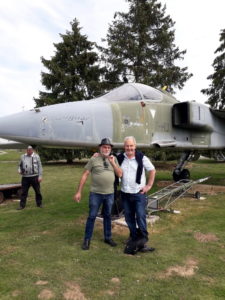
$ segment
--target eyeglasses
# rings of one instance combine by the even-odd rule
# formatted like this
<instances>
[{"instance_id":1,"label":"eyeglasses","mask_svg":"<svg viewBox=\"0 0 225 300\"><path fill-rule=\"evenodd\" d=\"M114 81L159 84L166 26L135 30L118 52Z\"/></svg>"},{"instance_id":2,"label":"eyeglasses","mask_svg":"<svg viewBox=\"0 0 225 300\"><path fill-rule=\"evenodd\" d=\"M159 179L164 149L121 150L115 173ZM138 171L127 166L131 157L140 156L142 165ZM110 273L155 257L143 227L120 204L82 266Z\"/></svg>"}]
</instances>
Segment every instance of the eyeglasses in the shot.
<instances>
[{"instance_id":1,"label":"eyeglasses","mask_svg":"<svg viewBox=\"0 0 225 300\"><path fill-rule=\"evenodd\" d=\"M109 166L107 162L106 161L105 157L103 157L103 162L104 168L108 168Z\"/></svg>"}]
</instances>

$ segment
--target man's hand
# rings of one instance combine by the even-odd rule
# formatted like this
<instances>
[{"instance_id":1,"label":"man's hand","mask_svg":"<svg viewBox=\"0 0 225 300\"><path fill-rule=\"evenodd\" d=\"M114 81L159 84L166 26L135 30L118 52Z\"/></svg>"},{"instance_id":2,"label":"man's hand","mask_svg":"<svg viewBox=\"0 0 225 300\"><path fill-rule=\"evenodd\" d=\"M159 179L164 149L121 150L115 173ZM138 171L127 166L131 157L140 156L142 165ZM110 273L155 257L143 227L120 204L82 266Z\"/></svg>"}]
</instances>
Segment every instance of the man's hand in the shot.
<instances>
[{"instance_id":1,"label":"man's hand","mask_svg":"<svg viewBox=\"0 0 225 300\"><path fill-rule=\"evenodd\" d=\"M141 193L143 194L148 192L151 188L154 182L155 177L155 173L156 173L155 169L151 170L149 172L148 178L149 176L148 180L147 185L146 185L140 190L140 194Z\"/></svg>"},{"instance_id":2,"label":"man's hand","mask_svg":"<svg viewBox=\"0 0 225 300\"><path fill-rule=\"evenodd\" d=\"M115 157L112 155L111 155L107 157L109 161L112 165L115 163Z\"/></svg>"},{"instance_id":3,"label":"man's hand","mask_svg":"<svg viewBox=\"0 0 225 300\"><path fill-rule=\"evenodd\" d=\"M140 191L141 194L147 193L151 188L151 186L149 185L147 185L143 187Z\"/></svg>"},{"instance_id":4,"label":"man's hand","mask_svg":"<svg viewBox=\"0 0 225 300\"><path fill-rule=\"evenodd\" d=\"M78 203L80 202L81 198L81 193L84 185L90 172L89 170L85 170L82 175L82 176L80 180L79 186L76 193L74 195L73 200L77 202Z\"/></svg>"},{"instance_id":5,"label":"man's hand","mask_svg":"<svg viewBox=\"0 0 225 300\"><path fill-rule=\"evenodd\" d=\"M82 193L78 192L74 195L73 200L76 201L78 204L80 202L81 198L81 194Z\"/></svg>"},{"instance_id":6,"label":"man's hand","mask_svg":"<svg viewBox=\"0 0 225 300\"><path fill-rule=\"evenodd\" d=\"M120 178L122 177L122 170L118 164L116 163L115 156L113 155L111 155L107 157L108 159L108 160L112 166L116 175Z\"/></svg>"},{"instance_id":7,"label":"man's hand","mask_svg":"<svg viewBox=\"0 0 225 300\"><path fill-rule=\"evenodd\" d=\"M42 182L42 177L38 177L38 181L39 183Z\"/></svg>"}]
</instances>

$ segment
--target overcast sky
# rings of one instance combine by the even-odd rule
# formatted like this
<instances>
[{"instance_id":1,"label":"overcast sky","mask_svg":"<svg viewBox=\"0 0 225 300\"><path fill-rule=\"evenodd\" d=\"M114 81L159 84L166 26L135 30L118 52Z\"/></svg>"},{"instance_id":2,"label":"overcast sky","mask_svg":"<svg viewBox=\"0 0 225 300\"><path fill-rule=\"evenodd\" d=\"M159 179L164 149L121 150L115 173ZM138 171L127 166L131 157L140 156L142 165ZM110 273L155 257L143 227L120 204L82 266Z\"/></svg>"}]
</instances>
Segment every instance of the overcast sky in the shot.
<instances>
[{"instance_id":1,"label":"overcast sky","mask_svg":"<svg viewBox=\"0 0 225 300\"><path fill-rule=\"evenodd\" d=\"M34 107L33 97L38 97L39 90L44 90L40 82L41 78L40 73L44 68L40 60L41 56L48 59L55 54L53 44L61 41L59 34L71 29L70 22L76 17L82 28L82 34L86 34L90 40L98 43L106 36L108 25L112 22L115 11L127 11L129 5L123 0L9 0L0 2L0 116L6 115L30 109ZM175 42L180 50L187 50L183 63L194 76L187 82L183 90L177 92L175 96L181 101L190 100L196 100L204 103L207 99L199 90L208 87L210 82L205 78L213 72L212 64L215 57L214 53L220 44L219 40L221 29L225 29L225 0L163 0L160 2L167 5L166 13L175 21Z\"/></svg>"}]
</instances>

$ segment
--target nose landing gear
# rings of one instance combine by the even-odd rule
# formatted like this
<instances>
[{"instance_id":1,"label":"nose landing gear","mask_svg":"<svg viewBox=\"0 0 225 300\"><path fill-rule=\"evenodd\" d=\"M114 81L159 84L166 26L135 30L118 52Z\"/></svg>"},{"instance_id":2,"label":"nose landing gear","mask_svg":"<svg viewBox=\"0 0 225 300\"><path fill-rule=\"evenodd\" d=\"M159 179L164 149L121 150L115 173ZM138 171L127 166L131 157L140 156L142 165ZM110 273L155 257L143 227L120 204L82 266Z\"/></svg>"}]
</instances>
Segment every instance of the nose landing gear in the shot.
<instances>
[{"instance_id":1,"label":"nose landing gear","mask_svg":"<svg viewBox=\"0 0 225 300\"><path fill-rule=\"evenodd\" d=\"M193 151L186 151L181 154L180 160L175 169L173 172L173 177L174 181L185 180L186 178L186 180L190 179L190 174L189 170L184 168L184 167L187 163L188 162L192 160L196 157L196 153Z\"/></svg>"}]
</instances>

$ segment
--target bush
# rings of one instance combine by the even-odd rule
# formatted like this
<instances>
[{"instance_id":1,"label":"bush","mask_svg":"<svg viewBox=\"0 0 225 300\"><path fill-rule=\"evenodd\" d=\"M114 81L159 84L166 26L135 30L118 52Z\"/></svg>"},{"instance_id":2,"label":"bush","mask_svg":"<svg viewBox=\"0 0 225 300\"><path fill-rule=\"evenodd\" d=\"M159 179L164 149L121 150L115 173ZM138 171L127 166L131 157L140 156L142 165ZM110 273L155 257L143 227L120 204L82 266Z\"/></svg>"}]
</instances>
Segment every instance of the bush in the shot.
<instances>
[{"instance_id":1,"label":"bush","mask_svg":"<svg viewBox=\"0 0 225 300\"><path fill-rule=\"evenodd\" d=\"M156 161L169 161L178 160L180 158L181 152L175 151L171 151L153 150L148 150L144 149L143 152L145 155L151 158L151 160Z\"/></svg>"},{"instance_id":2,"label":"bush","mask_svg":"<svg viewBox=\"0 0 225 300\"><path fill-rule=\"evenodd\" d=\"M89 150L79 149L52 149L48 148L38 147L38 152L43 162L51 161L66 160L66 161L68 164L73 163L74 158L75 159L79 159L80 160L84 158L89 158L93 155L93 151Z\"/></svg>"}]
</instances>

